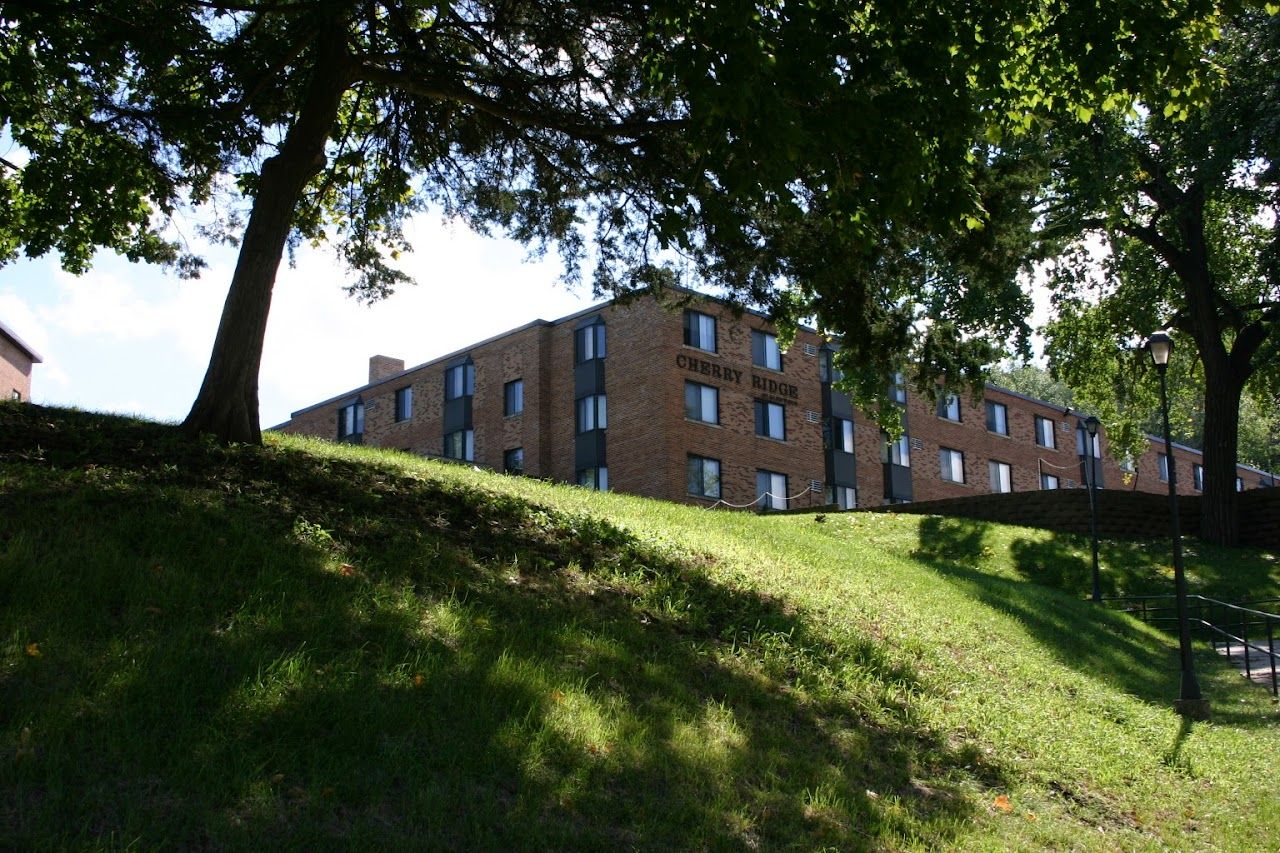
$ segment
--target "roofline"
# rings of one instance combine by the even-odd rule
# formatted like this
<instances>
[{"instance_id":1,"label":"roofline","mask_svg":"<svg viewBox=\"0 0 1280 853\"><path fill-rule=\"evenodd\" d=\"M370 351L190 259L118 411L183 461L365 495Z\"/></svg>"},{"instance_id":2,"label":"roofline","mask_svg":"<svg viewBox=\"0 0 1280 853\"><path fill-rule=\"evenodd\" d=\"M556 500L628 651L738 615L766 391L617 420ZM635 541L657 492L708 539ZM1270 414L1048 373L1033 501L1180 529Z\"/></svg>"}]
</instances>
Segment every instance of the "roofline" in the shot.
<instances>
[{"instance_id":1,"label":"roofline","mask_svg":"<svg viewBox=\"0 0 1280 853\"><path fill-rule=\"evenodd\" d=\"M285 426L296 417L345 399L358 396L372 389L398 380L409 374L464 355L475 349L531 329L556 326L603 309L613 304L617 299L600 302L550 321L539 318L522 325L500 333L387 376L290 413L290 420L268 429L278 429Z\"/></svg>"},{"instance_id":2,"label":"roofline","mask_svg":"<svg viewBox=\"0 0 1280 853\"><path fill-rule=\"evenodd\" d=\"M21 338L2 322L0 322L0 333L11 340L15 345L29 356L33 363L43 363L43 359L37 352L24 342Z\"/></svg>"},{"instance_id":3,"label":"roofline","mask_svg":"<svg viewBox=\"0 0 1280 853\"><path fill-rule=\"evenodd\" d=\"M396 381L408 374L466 354L470 351L532 328L557 326L615 305L621 297L615 297L550 321L538 319L409 368L290 413L290 420L269 428L273 430L283 428L296 417L345 399L358 396L376 387ZM1064 406L1027 395L986 381L984 387L1061 412L1065 416L1073 414L1080 418L1088 417L1088 413L1069 406ZM695 298L712 301L731 307L740 308L743 312L771 322L771 318L763 312L743 305L737 305L727 298L707 294L679 285L668 285L667 289L681 292ZM1275 478L1276 474L1238 462L1237 467ZM1173 447L1202 456L1204 451L1174 442ZM802 324L797 327L816 334L821 334L817 329ZM650 291L637 291L631 298L652 295ZM1163 444L1163 440L1147 434L1147 439Z\"/></svg>"}]
</instances>

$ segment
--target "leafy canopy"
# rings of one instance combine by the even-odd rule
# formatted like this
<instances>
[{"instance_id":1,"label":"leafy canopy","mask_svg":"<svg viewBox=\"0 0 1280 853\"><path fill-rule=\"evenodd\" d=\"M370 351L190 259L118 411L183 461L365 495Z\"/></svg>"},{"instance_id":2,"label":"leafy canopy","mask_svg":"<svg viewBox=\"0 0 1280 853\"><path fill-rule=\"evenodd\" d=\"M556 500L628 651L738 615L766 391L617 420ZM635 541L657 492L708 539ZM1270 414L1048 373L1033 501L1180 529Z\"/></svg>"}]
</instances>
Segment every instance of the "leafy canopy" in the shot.
<instances>
[{"instance_id":1,"label":"leafy canopy","mask_svg":"<svg viewBox=\"0 0 1280 853\"><path fill-rule=\"evenodd\" d=\"M376 300L409 280L395 262L409 247L401 229L405 217L429 208L562 255L569 281L588 275L596 290L621 294L683 280L706 284L773 310L784 324L806 316L844 339L846 376L864 406L884 397L884 376L908 359L922 363L921 385L940 372L951 382L976 382L1001 343L1025 341L1027 304L1012 278L1034 255L1025 236L1037 163L1014 154L1037 117L1064 112L1086 116L1129 103L1140 92L1162 90L1179 109L1194 102L1206 82L1198 58L1223 10L1208 0L1171 4L999 2L961 5L940 0L687 3L610 0L584 5L528 0L427 4L410 0L102 0L16 0L0 11L0 124L30 159L0 169L0 260L57 251L68 270L84 271L98 246L195 274L201 265L172 234L171 219L190 205L217 212L209 235L235 241L249 209L261 201L262 170L304 118L318 80L343 91L316 169L297 202L284 199L291 246L328 244L347 265L354 294Z\"/></svg>"}]
</instances>

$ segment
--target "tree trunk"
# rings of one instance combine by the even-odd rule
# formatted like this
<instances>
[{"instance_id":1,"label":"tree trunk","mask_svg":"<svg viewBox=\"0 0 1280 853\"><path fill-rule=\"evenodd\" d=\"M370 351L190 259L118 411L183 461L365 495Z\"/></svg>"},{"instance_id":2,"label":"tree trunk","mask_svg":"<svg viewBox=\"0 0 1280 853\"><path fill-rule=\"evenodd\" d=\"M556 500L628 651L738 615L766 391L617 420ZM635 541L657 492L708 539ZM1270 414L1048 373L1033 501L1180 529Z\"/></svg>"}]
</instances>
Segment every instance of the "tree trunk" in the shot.
<instances>
[{"instance_id":1,"label":"tree trunk","mask_svg":"<svg viewBox=\"0 0 1280 853\"><path fill-rule=\"evenodd\" d=\"M1204 489L1201 499L1200 537L1215 544L1233 546L1239 542L1238 495L1236 488L1236 474L1239 408L1243 384L1234 377L1216 380L1206 372L1205 417L1203 438L1204 470Z\"/></svg>"},{"instance_id":2,"label":"tree trunk","mask_svg":"<svg viewBox=\"0 0 1280 853\"><path fill-rule=\"evenodd\" d=\"M278 154L265 161L203 383L182 429L190 434L211 434L222 442L262 443L259 418L258 379L273 286L297 204L308 182L325 166L325 146L336 119L342 95L350 84L343 26L330 24L317 42L317 57L305 98Z\"/></svg>"}]
</instances>

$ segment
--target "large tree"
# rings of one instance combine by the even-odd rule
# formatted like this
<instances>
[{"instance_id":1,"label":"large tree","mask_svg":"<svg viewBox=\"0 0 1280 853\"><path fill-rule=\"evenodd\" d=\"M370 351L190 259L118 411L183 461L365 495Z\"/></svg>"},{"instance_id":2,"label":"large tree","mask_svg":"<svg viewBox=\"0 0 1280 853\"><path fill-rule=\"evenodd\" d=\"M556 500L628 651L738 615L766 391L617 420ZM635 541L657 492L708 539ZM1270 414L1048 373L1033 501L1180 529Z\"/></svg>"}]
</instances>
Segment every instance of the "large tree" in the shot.
<instances>
[{"instance_id":1,"label":"large tree","mask_svg":"<svg viewBox=\"0 0 1280 853\"><path fill-rule=\"evenodd\" d=\"M1273 399L1280 384L1280 18L1258 14L1235 18L1208 57L1222 72L1201 106L1188 108L1157 97L1145 99L1128 115L1110 115L1058 130L1054 188L1048 204L1048 234L1096 234L1100 245L1076 244L1055 269L1057 319L1049 330L1049 354L1053 367L1087 404L1103 410L1122 445L1135 446L1155 404L1156 379L1135 342L1161 327L1173 329L1182 346L1170 378L1192 393L1203 388L1202 444L1206 466L1201 535L1220 543L1234 543L1238 537L1235 483L1241 398L1248 387Z\"/></svg>"},{"instance_id":2,"label":"large tree","mask_svg":"<svg viewBox=\"0 0 1280 853\"><path fill-rule=\"evenodd\" d=\"M570 279L591 260L593 285L613 292L664 285L683 271L776 310L783 321L806 312L844 338L861 371L860 395L883 396L883 377L902 358L917 354L930 372L973 378L992 351L982 338L1021 333L1022 300L1006 274L1022 260L988 209L1018 185L1002 145L1043 110L1095 108L1156 86L1192 93L1198 52L1218 12L1212 0L1157 7L1151 4L1005 2L960 5L939 0L690 3L655 0L421 2L417 0L6 0L0 8L0 126L26 151L26 164L0 163L0 258L58 250L68 268L84 269L98 245L195 273L200 265L169 239L165 221L186 204L224 213L213 233L238 242L240 252L205 380L185 425L227 440L258 441L257 376L275 274L284 250L306 242L331 244L350 268L356 295L379 298L407 279L393 264L405 245L402 219L429 206L563 254ZM1014 203L1008 222L1026 216Z\"/></svg>"}]
</instances>

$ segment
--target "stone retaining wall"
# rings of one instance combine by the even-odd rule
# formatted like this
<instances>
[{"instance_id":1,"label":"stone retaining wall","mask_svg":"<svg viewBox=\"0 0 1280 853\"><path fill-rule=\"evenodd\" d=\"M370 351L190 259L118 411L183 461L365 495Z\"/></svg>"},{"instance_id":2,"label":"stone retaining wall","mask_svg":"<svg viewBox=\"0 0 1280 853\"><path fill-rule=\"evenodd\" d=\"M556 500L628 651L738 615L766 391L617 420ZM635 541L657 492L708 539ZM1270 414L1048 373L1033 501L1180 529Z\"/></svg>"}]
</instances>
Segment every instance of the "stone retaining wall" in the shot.
<instances>
[{"instance_id":1,"label":"stone retaining wall","mask_svg":"<svg viewBox=\"0 0 1280 853\"><path fill-rule=\"evenodd\" d=\"M880 507L871 507L859 511L954 516L1069 532L1088 534L1090 527L1088 492L1084 488L982 495ZM1098 492L1098 534L1105 538L1159 538L1169 535L1169 499L1166 495L1105 489ZM1240 493L1241 544L1280 550L1280 489L1259 489ZM1200 496L1183 496L1178 499L1181 528L1185 535L1198 535Z\"/></svg>"}]
</instances>

